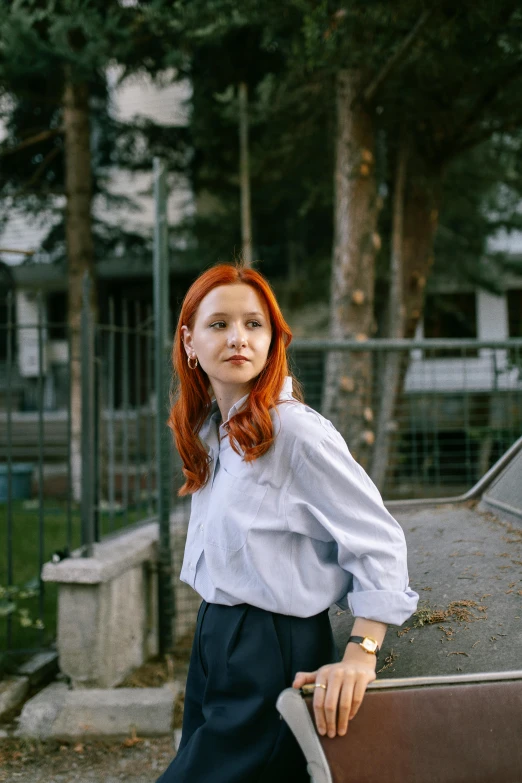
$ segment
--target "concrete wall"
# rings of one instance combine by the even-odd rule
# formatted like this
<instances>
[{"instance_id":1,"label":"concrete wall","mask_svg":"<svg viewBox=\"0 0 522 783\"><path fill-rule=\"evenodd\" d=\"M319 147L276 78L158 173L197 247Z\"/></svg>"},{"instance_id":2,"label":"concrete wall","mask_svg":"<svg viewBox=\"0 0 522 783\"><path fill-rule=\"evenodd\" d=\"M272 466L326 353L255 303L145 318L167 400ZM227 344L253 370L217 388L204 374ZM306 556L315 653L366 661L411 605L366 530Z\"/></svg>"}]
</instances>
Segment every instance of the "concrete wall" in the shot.
<instances>
[{"instance_id":1,"label":"concrete wall","mask_svg":"<svg viewBox=\"0 0 522 783\"><path fill-rule=\"evenodd\" d=\"M156 567L158 530L154 522L139 529L124 533L108 541L95 545L93 557L72 556L56 564L46 563L42 573L43 580L59 582L58 601L58 628L57 641L60 668L71 680L72 685L77 688L111 687L120 683L127 674L157 652L157 590Z\"/></svg>"},{"instance_id":2,"label":"concrete wall","mask_svg":"<svg viewBox=\"0 0 522 783\"><path fill-rule=\"evenodd\" d=\"M157 579L158 523L150 523L138 529L126 532L95 545L93 557L85 558L78 553L56 564L45 563L42 573L43 580L58 583L58 629L57 642L60 668L70 679L74 688L105 688L117 686L129 673L158 652L158 590ZM185 543L187 522L184 514L177 517L173 515L172 538L175 605L174 640L189 642L193 631L200 598L190 587L181 583L178 578Z\"/></svg>"},{"instance_id":3,"label":"concrete wall","mask_svg":"<svg viewBox=\"0 0 522 783\"><path fill-rule=\"evenodd\" d=\"M110 687L121 682L127 674L157 653L157 623L154 615L148 616L149 594L156 588L156 577L144 562L103 583L95 584L60 584L58 603L58 644L60 669L70 677L75 687Z\"/></svg>"}]
</instances>

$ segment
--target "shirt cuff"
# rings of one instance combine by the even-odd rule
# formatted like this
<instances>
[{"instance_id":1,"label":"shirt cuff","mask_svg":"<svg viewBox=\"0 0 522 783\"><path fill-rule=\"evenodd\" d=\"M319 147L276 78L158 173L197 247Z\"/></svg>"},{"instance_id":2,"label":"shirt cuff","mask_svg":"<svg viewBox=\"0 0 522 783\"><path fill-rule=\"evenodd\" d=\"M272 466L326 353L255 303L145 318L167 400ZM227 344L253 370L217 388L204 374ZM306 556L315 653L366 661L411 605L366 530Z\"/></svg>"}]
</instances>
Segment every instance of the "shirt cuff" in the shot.
<instances>
[{"instance_id":1,"label":"shirt cuff","mask_svg":"<svg viewBox=\"0 0 522 783\"><path fill-rule=\"evenodd\" d=\"M408 588L405 592L377 590L352 592L348 594L348 604L353 616L399 626L403 624L416 610L419 598L417 593Z\"/></svg>"}]
</instances>

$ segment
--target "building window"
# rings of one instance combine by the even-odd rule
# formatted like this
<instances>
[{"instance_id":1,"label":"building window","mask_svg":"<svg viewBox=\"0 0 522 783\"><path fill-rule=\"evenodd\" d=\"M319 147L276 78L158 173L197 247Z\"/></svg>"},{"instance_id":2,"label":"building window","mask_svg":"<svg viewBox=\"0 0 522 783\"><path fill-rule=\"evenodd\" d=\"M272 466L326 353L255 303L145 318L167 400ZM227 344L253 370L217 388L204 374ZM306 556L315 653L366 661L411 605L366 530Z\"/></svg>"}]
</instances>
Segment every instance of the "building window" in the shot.
<instances>
[{"instance_id":1,"label":"building window","mask_svg":"<svg viewBox=\"0 0 522 783\"><path fill-rule=\"evenodd\" d=\"M448 293L430 294L426 296L424 316L424 338L450 339L477 339L476 295L472 293ZM477 349L471 349L462 350L448 348L430 351L427 358L431 356L477 356Z\"/></svg>"},{"instance_id":2,"label":"building window","mask_svg":"<svg viewBox=\"0 0 522 783\"><path fill-rule=\"evenodd\" d=\"M67 339L67 293L62 291L48 293L47 298L47 315L49 339Z\"/></svg>"},{"instance_id":3,"label":"building window","mask_svg":"<svg viewBox=\"0 0 522 783\"><path fill-rule=\"evenodd\" d=\"M10 269L7 265L0 261L0 362L6 362L9 354L9 342L11 359L14 360L15 356L16 341L15 337L16 321L16 307L14 283L12 273ZM8 330L9 313L11 318L11 329ZM11 304L8 303L8 294L11 293Z\"/></svg>"},{"instance_id":4,"label":"building window","mask_svg":"<svg viewBox=\"0 0 522 783\"><path fill-rule=\"evenodd\" d=\"M522 337L522 289L514 289L507 292L508 313L509 337L516 338Z\"/></svg>"},{"instance_id":5,"label":"building window","mask_svg":"<svg viewBox=\"0 0 522 783\"><path fill-rule=\"evenodd\" d=\"M508 319L509 338L522 338L522 289L513 289L507 291ZM509 352L510 361L513 365L519 367L522 371L522 349L513 347Z\"/></svg>"}]
</instances>

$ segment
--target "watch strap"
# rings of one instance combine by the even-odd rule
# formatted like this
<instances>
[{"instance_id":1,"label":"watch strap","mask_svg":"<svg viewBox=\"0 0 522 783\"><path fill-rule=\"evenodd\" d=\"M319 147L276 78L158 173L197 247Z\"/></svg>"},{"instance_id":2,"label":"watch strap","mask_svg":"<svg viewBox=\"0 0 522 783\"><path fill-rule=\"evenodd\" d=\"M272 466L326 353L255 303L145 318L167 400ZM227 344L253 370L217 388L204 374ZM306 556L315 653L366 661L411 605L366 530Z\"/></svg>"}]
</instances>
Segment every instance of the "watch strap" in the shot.
<instances>
[{"instance_id":1,"label":"watch strap","mask_svg":"<svg viewBox=\"0 0 522 783\"><path fill-rule=\"evenodd\" d=\"M358 636L350 636L348 640L348 643L352 642L361 645L366 637ZM378 645L377 646L374 653L377 657L379 655L380 649ZM365 652L369 652L367 651L365 650ZM368 653L371 654L373 653Z\"/></svg>"}]
</instances>

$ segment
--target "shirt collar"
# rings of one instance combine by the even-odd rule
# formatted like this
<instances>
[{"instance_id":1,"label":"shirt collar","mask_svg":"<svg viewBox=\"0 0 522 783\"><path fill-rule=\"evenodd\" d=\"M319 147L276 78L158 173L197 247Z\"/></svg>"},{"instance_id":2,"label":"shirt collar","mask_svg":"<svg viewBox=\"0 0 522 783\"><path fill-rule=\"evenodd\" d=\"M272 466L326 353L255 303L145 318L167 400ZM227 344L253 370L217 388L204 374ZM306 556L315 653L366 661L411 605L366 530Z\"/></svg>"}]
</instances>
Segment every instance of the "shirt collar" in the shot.
<instances>
[{"instance_id":1,"label":"shirt collar","mask_svg":"<svg viewBox=\"0 0 522 783\"><path fill-rule=\"evenodd\" d=\"M218 424L220 417L220 413L217 401L213 399L209 413L203 424L199 433L199 437L211 448L218 443ZM282 389L279 398L281 400L292 399L292 394L293 388L291 376L286 376L284 380ZM243 408L249 396L249 392L236 402L230 409L228 413L227 421L222 424L222 427L227 424L230 419Z\"/></svg>"}]
</instances>

